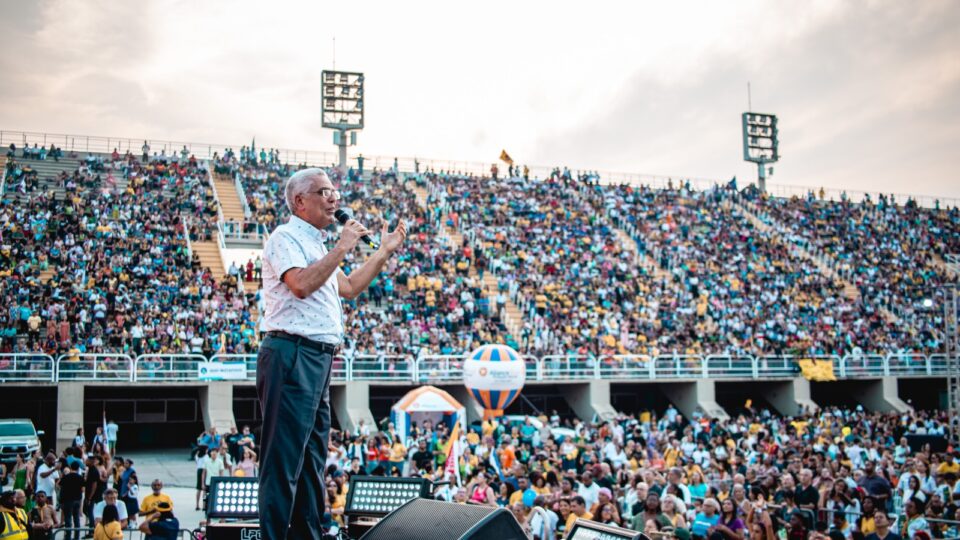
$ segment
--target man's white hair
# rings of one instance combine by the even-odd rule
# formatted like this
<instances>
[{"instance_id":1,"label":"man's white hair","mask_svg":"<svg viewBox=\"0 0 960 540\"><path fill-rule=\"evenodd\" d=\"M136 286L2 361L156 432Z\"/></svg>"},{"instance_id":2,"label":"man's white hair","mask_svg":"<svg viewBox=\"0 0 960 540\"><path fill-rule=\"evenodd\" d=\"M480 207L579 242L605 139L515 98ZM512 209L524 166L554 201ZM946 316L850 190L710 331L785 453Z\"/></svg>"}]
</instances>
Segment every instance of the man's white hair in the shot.
<instances>
[{"instance_id":1,"label":"man's white hair","mask_svg":"<svg viewBox=\"0 0 960 540\"><path fill-rule=\"evenodd\" d=\"M295 214L295 197L310 190L313 186L313 178L320 177L329 179L325 171L320 168L308 168L299 171L289 177L286 182L285 187L285 197L286 203L291 214Z\"/></svg>"}]
</instances>

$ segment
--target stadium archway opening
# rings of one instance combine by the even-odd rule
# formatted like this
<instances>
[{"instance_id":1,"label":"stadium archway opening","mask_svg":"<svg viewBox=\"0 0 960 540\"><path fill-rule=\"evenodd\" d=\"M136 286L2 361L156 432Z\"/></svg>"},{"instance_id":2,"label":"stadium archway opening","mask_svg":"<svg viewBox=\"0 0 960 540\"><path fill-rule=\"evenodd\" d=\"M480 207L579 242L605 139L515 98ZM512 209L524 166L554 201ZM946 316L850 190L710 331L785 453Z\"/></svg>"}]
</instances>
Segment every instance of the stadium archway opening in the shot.
<instances>
[{"instance_id":1,"label":"stadium archway opening","mask_svg":"<svg viewBox=\"0 0 960 540\"><path fill-rule=\"evenodd\" d=\"M120 426L118 438L125 449L188 448L205 428L198 387L157 387L87 386L85 390L83 424L88 440L92 439L97 427L102 426L104 414Z\"/></svg>"},{"instance_id":2,"label":"stadium archway opening","mask_svg":"<svg viewBox=\"0 0 960 540\"><path fill-rule=\"evenodd\" d=\"M632 414L637 415L644 411L654 412L659 416L663 414L670 405L674 403L673 398L678 387L677 385L686 383L664 383L649 382L645 383L615 383L611 384L610 394L611 404L616 411L626 414Z\"/></svg>"},{"instance_id":3,"label":"stadium archway opening","mask_svg":"<svg viewBox=\"0 0 960 540\"><path fill-rule=\"evenodd\" d=\"M948 409L946 379L940 378L929 378L907 379L903 378L898 380L898 392L901 398L916 410L944 410Z\"/></svg>"}]
</instances>

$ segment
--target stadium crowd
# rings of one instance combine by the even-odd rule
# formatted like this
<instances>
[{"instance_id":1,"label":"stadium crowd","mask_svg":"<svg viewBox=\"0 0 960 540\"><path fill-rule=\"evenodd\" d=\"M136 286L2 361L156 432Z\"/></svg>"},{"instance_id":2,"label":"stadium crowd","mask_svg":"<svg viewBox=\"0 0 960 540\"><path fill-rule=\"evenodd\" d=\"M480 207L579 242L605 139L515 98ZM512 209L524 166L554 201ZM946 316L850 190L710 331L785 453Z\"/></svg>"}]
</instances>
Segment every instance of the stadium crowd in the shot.
<instances>
[{"instance_id":1,"label":"stadium crowd","mask_svg":"<svg viewBox=\"0 0 960 540\"><path fill-rule=\"evenodd\" d=\"M857 287L868 305L889 310L906 323L904 340L915 351L939 351L942 346L938 333L941 323L942 286L952 281L943 264L946 255L960 253L960 213L959 209L921 208L912 199L899 206L893 196L880 195L875 203L868 194L861 202L856 203L844 198L838 202L823 200L811 192L807 197L784 199L756 195L754 199L759 209L780 225L782 235L804 247L823 254L833 261L837 270Z\"/></svg>"},{"instance_id":2,"label":"stadium crowd","mask_svg":"<svg viewBox=\"0 0 960 540\"><path fill-rule=\"evenodd\" d=\"M193 240L209 239L211 234L206 224L217 212L205 169L195 158L155 157L145 164L131 154L114 155L82 161L77 171L41 182L40 188L23 199L4 198L0 213L3 242L0 251L0 296L5 302L0 319L3 352L45 352L52 355L86 353L178 353L253 352L257 346L248 300L229 279L220 279L188 252L187 235ZM44 270L52 274L47 281L39 279Z\"/></svg>"},{"instance_id":3,"label":"stadium crowd","mask_svg":"<svg viewBox=\"0 0 960 540\"><path fill-rule=\"evenodd\" d=\"M653 538L729 540L820 539L907 539L956 538L956 511L960 496L960 465L953 447L931 449L931 441L944 438L947 420L942 412L872 413L858 408L833 408L798 417L781 417L747 403L736 417L726 420L683 416L671 405L660 415L645 410L594 423L558 414L508 417L475 423L451 446L451 427L444 423L414 422L406 438L384 419L379 432L361 423L352 433L334 431L326 463L327 505L331 522L342 524L350 476L363 474L423 477L435 482L451 481L436 488L436 497L453 502L508 507L532 538L563 538L577 517L645 532ZM172 501L163 492L163 479L154 479L145 497L133 461L113 456L109 427L87 439L80 429L73 445L57 454L37 452L0 467L0 486L12 496L0 499L3 512L20 507L29 518L32 538L48 538L52 529L63 526L96 528L99 520L116 520L120 527L152 526L158 506ZM212 476L257 476L257 436L246 427L220 435L214 428L201 434L190 457L197 463L197 508L201 507Z\"/></svg>"},{"instance_id":4,"label":"stadium crowd","mask_svg":"<svg viewBox=\"0 0 960 540\"><path fill-rule=\"evenodd\" d=\"M854 204L806 198L778 199L720 186L699 192L682 183L661 188L600 185L598 174L575 175L559 167L544 181L525 179L518 167L497 179L430 170L404 175L395 170L332 172L343 201L363 223L406 219L411 239L359 301L345 304L348 332L343 352L391 368L394 355L457 354L487 342L504 342L529 355L605 358L615 355L808 355L931 354L940 350L937 286L957 279L942 269L943 256L960 247L960 212L956 209L920 209L913 201L897 206L891 197ZM148 147L144 156L89 154L72 173L31 181L23 194L4 196L0 210L0 296L0 352L97 353L250 353L256 351L256 295L246 296L236 289L245 272L218 276L187 254L186 239L211 239L218 209L205 168L186 151L150 156ZM266 232L287 218L281 185L299 165L281 163L278 151L245 147L213 157L212 171L240 179L255 226ZM828 255L859 292L819 272L794 245ZM32 177L28 164L40 156L14 148L7 177ZM754 208L785 240L756 229L742 207ZM507 304L517 307L521 320L510 319ZM346 260L349 268L365 255L363 250ZM933 297L933 310L920 300Z\"/></svg>"}]
</instances>

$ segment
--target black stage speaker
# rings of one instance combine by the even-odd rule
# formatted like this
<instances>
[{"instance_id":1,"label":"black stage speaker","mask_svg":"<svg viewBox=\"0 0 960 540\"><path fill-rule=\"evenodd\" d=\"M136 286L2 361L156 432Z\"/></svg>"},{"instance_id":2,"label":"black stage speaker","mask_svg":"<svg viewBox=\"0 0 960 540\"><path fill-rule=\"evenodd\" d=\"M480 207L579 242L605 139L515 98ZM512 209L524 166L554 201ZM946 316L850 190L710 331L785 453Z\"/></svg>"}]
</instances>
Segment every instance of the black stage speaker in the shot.
<instances>
[{"instance_id":1,"label":"black stage speaker","mask_svg":"<svg viewBox=\"0 0 960 540\"><path fill-rule=\"evenodd\" d=\"M458 504L419 498L410 501L382 519L379 523L362 536L362 540L389 540L408 539L431 540L484 540L488 539L503 540L527 540L526 535L512 514L507 509L485 506Z\"/></svg>"},{"instance_id":2,"label":"black stage speaker","mask_svg":"<svg viewBox=\"0 0 960 540\"><path fill-rule=\"evenodd\" d=\"M247 523L235 522L233 523L209 523L206 527L206 540L261 540L259 523Z\"/></svg>"}]
</instances>

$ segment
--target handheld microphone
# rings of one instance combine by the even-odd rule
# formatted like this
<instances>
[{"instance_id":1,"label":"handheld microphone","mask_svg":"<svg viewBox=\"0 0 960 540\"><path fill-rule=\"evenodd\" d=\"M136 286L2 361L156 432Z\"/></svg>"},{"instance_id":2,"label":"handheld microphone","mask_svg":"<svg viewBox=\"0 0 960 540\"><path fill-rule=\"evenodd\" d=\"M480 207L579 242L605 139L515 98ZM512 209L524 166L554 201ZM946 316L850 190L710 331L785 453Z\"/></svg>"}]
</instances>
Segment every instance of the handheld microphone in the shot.
<instances>
[{"instance_id":1,"label":"handheld microphone","mask_svg":"<svg viewBox=\"0 0 960 540\"><path fill-rule=\"evenodd\" d=\"M349 214L342 209L338 208L335 212L334 215L340 224L345 225L351 218ZM359 239L375 250L379 248L379 245L372 240L369 235L363 235Z\"/></svg>"}]
</instances>

